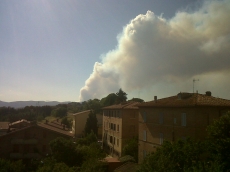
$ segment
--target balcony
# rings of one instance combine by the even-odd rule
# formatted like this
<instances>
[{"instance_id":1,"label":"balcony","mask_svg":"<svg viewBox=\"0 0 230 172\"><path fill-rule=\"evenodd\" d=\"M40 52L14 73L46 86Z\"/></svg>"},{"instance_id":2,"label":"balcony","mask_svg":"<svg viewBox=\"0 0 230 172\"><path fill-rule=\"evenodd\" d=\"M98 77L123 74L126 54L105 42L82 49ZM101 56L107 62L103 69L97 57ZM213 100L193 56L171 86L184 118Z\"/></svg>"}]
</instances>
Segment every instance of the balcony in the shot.
<instances>
[{"instance_id":1,"label":"balcony","mask_svg":"<svg viewBox=\"0 0 230 172\"><path fill-rule=\"evenodd\" d=\"M38 143L37 139L12 139L11 142L11 144L37 144Z\"/></svg>"}]
</instances>

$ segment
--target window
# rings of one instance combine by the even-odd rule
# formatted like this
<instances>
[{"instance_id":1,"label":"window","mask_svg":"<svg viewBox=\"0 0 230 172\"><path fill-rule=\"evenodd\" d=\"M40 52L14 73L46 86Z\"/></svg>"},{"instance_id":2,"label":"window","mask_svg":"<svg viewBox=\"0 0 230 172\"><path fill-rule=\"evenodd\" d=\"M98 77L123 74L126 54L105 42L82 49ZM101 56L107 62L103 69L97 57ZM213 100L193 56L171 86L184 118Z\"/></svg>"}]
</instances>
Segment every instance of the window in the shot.
<instances>
[{"instance_id":1,"label":"window","mask_svg":"<svg viewBox=\"0 0 230 172\"><path fill-rule=\"evenodd\" d=\"M120 118L120 111L118 109L117 117Z\"/></svg>"},{"instance_id":2,"label":"window","mask_svg":"<svg viewBox=\"0 0 230 172\"><path fill-rule=\"evenodd\" d=\"M159 124L163 124L163 119L164 121L163 117L163 113L160 113L159 116Z\"/></svg>"},{"instance_id":3,"label":"window","mask_svg":"<svg viewBox=\"0 0 230 172\"><path fill-rule=\"evenodd\" d=\"M114 137L110 136L110 141L111 145L113 142L113 138Z\"/></svg>"},{"instance_id":4,"label":"window","mask_svg":"<svg viewBox=\"0 0 230 172\"><path fill-rule=\"evenodd\" d=\"M117 146L119 146L119 139L117 139Z\"/></svg>"},{"instance_id":5,"label":"window","mask_svg":"<svg viewBox=\"0 0 230 172\"><path fill-rule=\"evenodd\" d=\"M159 134L160 140L160 145L164 144L163 143L163 133L161 133Z\"/></svg>"},{"instance_id":6,"label":"window","mask_svg":"<svg viewBox=\"0 0 230 172\"><path fill-rule=\"evenodd\" d=\"M117 130L119 133L119 125L117 125Z\"/></svg>"},{"instance_id":7,"label":"window","mask_svg":"<svg viewBox=\"0 0 230 172\"><path fill-rule=\"evenodd\" d=\"M147 139L147 131L145 129L143 132L143 141L146 141Z\"/></svg>"},{"instance_id":8,"label":"window","mask_svg":"<svg viewBox=\"0 0 230 172\"><path fill-rule=\"evenodd\" d=\"M116 124L114 124L114 131L116 131Z\"/></svg>"},{"instance_id":9,"label":"window","mask_svg":"<svg viewBox=\"0 0 230 172\"><path fill-rule=\"evenodd\" d=\"M186 126L186 113L182 113L182 120L180 121L182 121L181 125L184 126Z\"/></svg>"},{"instance_id":10,"label":"window","mask_svg":"<svg viewBox=\"0 0 230 172\"><path fill-rule=\"evenodd\" d=\"M113 140L113 144L115 144L115 142L116 138L114 136Z\"/></svg>"}]
</instances>

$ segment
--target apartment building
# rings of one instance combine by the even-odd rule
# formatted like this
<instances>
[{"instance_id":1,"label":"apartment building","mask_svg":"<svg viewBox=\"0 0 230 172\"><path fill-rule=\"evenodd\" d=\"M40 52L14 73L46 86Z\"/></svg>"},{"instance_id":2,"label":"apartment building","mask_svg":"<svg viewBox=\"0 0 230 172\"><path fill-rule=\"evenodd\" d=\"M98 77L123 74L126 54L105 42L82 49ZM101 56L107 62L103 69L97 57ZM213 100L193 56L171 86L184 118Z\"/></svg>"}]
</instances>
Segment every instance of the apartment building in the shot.
<instances>
[{"instance_id":1,"label":"apartment building","mask_svg":"<svg viewBox=\"0 0 230 172\"><path fill-rule=\"evenodd\" d=\"M216 119L223 115L230 110L230 100L223 99L212 96L209 90L206 94L190 93L180 93L175 96L159 99L155 96L153 101L142 103L138 105L139 109L139 153L138 157L140 163L148 153L155 151L157 147L158 147L162 144L164 140L170 141L174 141L180 139L184 139L188 137L201 140L205 138L206 134L206 127L210 124Z\"/></svg>"},{"instance_id":2,"label":"apartment building","mask_svg":"<svg viewBox=\"0 0 230 172\"><path fill-rule=\"evenodd\" d=\"M69 129L57 121L41 123L32 122L24 120L20 120L15 122L8 125L9 127L6 134L0 136L0 158L15 159L38 159L47 155L51 153L51 150L49 146L50 141L58 137L63 137L69 139L73 139L73 134L71 134Z\"/></svg>"},{"instance_id":3,"label":"apartment building","mask_svg":"<svg viewBox=\"0 0 230 172\"><path fill-rule=\"evenodd\" d=\"M103 135L102 133L103 139L103 148L109 153L113 156L115 156L120 157L122 154L122 150L128 140L130 139L138 136L138 107L135 105L140 104L137 102L125 102L123 103L114 105L103 108Z\"/></svg>"},{"instance_id":4,"label":"apartment building","mask_svg":"<svg viewBox=\"0 0 230 172\"><path fill-rule=\"evenodd\" d=\"M75 137L78 138L83 137L85 134L85 128L86 122L88 118L91 111L92 110L85 110L87 111L83 111L78 113L73 114L73 115L72 132ZM98 130L97 137L98 135L98 139L101 139L102 137L102 115L100 114L96 114Z\"/></svg>"},{"instance_id":5,"label":"apartment building","mask_svg":"<svg viewBox=\"0 0 230 172\"><path fill-rule=\"evenodd\" d=\"M84 135L84 132L85 126L88 116L91 111L89 110L85 110L87 111L83 111L78 113L73 114L73 118L72 129L73 135L78 138L81 137L85 136Z\"/></svg>"}]
</instances>

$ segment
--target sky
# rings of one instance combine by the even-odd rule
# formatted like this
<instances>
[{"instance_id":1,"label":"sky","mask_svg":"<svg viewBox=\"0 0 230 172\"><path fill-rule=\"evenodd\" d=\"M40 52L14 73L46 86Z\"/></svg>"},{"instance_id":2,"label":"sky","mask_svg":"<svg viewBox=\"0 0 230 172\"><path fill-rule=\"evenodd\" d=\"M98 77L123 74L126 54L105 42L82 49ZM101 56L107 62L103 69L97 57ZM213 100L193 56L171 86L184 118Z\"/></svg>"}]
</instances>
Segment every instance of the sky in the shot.
<instances>
[{"instance_id":1,"label":"sky","mask_svg":"<svg viewBox=\"0 0 230 172\"><path fill-rule=\"evenodd\" d=\"M9 1L0 1L0 101L25 101L29 100L40 101L84 101L95 98L101 99L111 93L115 93L121 88L127 93L129 99L135 97L150 101L156 96L160 98L175 95L180 92L198 92L203 94L207 91L211 91L213 96L230 99L230 22L229 18L230 10L230 0L224 0L128 0L119 1L109 0L81 0L11 0Z\"/></svg>"}]
</instances>

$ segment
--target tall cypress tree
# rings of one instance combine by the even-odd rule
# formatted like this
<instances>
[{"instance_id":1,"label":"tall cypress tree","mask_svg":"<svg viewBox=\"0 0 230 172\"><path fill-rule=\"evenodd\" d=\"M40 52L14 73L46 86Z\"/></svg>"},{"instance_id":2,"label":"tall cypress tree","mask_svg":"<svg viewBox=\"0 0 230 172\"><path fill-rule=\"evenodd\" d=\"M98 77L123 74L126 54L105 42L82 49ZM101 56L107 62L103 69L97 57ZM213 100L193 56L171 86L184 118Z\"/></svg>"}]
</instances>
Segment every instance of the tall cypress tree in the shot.
<instances>
[{"instance_id":1,"label":"tall cypress tree","mask_svg":"<svg viewBox=\"0 0 230 172\"><path fill-rule=\"evenodd\" d=\"M98 128L97 123L98 122L96 117L96 113L91 111L88 116L85 127L85 134L87 135L91 133L92 130L96 136L98 132Z\"/></svg>"}]
</instances>

